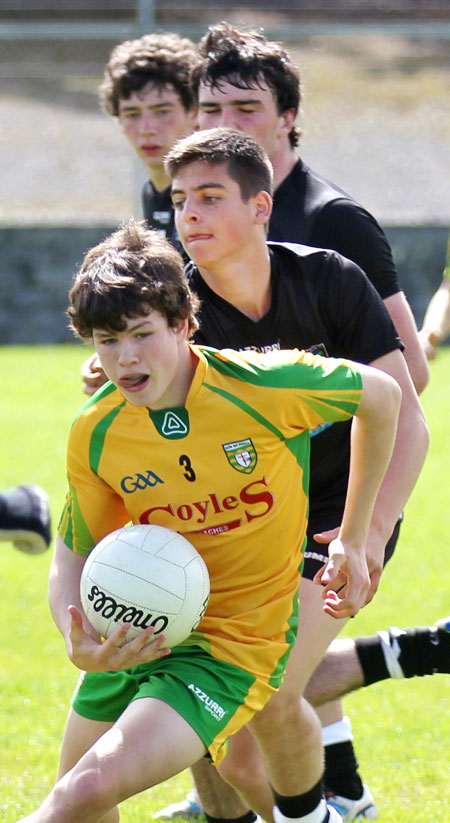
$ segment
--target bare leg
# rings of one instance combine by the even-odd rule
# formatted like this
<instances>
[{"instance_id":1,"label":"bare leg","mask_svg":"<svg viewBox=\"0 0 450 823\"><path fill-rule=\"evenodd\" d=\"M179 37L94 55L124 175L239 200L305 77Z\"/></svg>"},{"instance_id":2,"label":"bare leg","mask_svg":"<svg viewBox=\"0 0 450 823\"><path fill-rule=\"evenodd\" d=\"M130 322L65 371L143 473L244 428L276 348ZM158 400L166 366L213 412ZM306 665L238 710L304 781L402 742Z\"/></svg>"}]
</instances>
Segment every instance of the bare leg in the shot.
<instances>
[{"instance_id":1,"label":"bare leg","mask_svg":"<svg viewBox=\"0 0 450 823\"><path fill-rule=\"evenodd\" d=\"M230 752L219 768L221 772L240 792L249 806L269 823L273 821L272 813L274 802L272 787L281 795L292 796L306 792L319 782L323 771L323 765L320 724L314 711L305 700L296 699L294 705L275 694L267 707L253 718L246 729L240 731L230 742Z\"/></svg>"},{"instance_id":2,"label":"bare leg","mask_svg":"<svg viewBox=\"0 0 450 823\"><path fill-rule=\"evenodd\" d=\"M26 823L98 823L107 819L106 815L125 799L179 773L205 755L205 746L191 726L171 707L159 700L151 698L143 698L131 703L113 727L100 737L73 768L61 778L38 810L22 821Z\"/></svg>"},{"instance_id":3,"label":"bare leg","mask_svg":"<svg viewBox=\"0 0 450 823\"><path fill-rule=\"evenodd\" d=\"M300 701L300 697L308 684L314 671L321 661L329 645L346 622L334 620L323 613L319 587L308 580L302 580L300 591L301 613L299 636L291 655L284 682L278 694L273 696L264 711L252 720L251 731L258 740L257 746L246 730L241 730L230 742L229 753L219 768L220 772L230 784L234 786L250 807L268 821L272 820L273 796L270 783L281 794L300 794L309 790L321 777L323 768L320 725L305 701ZM211 804L212 791L208 794L205 784L208 780L208 770L203 768L203 781L198 787L201 800L205 800L205 810L211 815L232 820L230 806L221 804L218 796L222 789L216 778L214 791L215 799ZM293 743L284 739L289 730L295 739ZM246 812L236 804L236 818ZM292 734L293 723L299 724L296 736ZM327 689L333 684L331 675ZM265 766L261 758L261 751L264 755ZM290 757L285 757L288 746ZM295 746L295 757L291 748ZM202 767L197 764L196 771ZM223 808L228 810L224 815Z\"/></svg>"},{"instance_id":4,"label":"bare leg","mask_svg":"<svg viewBox=\"0 0 450 823\"><path fill-rule=\"evenodd\" d=\"M282 688L299 693L305 688L305 696L315 708L323 726L328 726L342 720L343 714L340 697L365 685L364 675L353 638L332 638L344 623L335 620L330 626L322 626L322 615L317 613L316 603L318 591L312 582L304 580L301 586L301 631L290 661L285 681ZM258 811L268 807L268 799L270 790L265 771L257 749L248 734L241 732L230 743L229 754L219 768L222 775L245 795L251 807ZM204 778L199 786L201 798L205 800L205 809L211 815L224 818L238 817L245 813L236 800L235 813L231 813L231 800L224 806L230 811L224 814L220 799L222 791L218 774L211 806L211 793L207 795L208 768L203 766ZM315 649L318 656L328 636L329 645L323 658L318 658L314 667L314 653L308 664L308 655ZM432 658L436 671L448 671L448 662ZM351 733L344 729L338 732L343 734L342 740L351 740ZM313 672L305 685L304 678L308 671ZM436 650L435 631L430 642L435 642L431 649ZM440 648L445 650L449 647L442 639Z\"/></svg>"},{"instance_id":5,"label":"bare leg","mask_svg":"<svg viewBox=\"0 0 450 823\"><path fill-rule=\"evenodd\" d=\"M201 758L191 769L195 784L200 797L203 809L208 814L217 818L233 820L246 814L249 810L247 803L239 796L232 786L225 782L221 775L221 766L217 769L205 758ZM251 736L247 733L248 737L252 740Z\"/></svg>"},{"instance_id":6,"label":"bare leg","mask_svg":"<svg viewBox=\"0 0 450 823\"><path fill-rule=\"evenodd\" d=\"M267 820L271 820L271 784L280 795L297 795L308 791L322 778L323 764L320 726L317 717L305 700L299 700L313 672L320 662L329 644L344 625L344 621L337 621L323 614L319 588L309 580L303 580L301 586L301 617L299 634L289 662L284 682L278 693L273 696L264 710L253 718L248 727L257 741L258 747L252 746L241 731L231 742L229 754L220 768L221 772L246 800L250 806ZM260 759L262 753L264 759L265 769Z\"/></svg>"},{"instance_id":7,"label":"bare leg","mask_svg":"<svg viewBox=\"0 0 450 823\"><path fill-rule=\"evenodd\" d=\"M274 804L273 793L267 778L267 773L256 742L247 727L239 731L229 742L229 753L219 766L218 771L231 785L227 786L228 790L234 793L241 807L239 814L231 815L231 808L226 809L220 816L225 819L233 819L246 813L250 808L268 822L272 822L272 808ZM237 792L242 786L244 796L237 795L232 786L236 786ZM251 775L251 783L249 779L249 771ZM233 808L237 809L238 805Z\"/></svg>"},{"instance_id":8,"label":"bare leg","mask_svg":"<svg viewBox=\"0 0 450 823\"><path fill-rule=\"evenodd\" d=\"M75 766L88 749L107 731L110 729L113 724L97 721L92 721L81 717L72 708L69 713L66 725L61 753L58 775L58 779L62 777L71 769ZM119 819L119 810L117 806L107 812L102 819L102 823L118 823Z\"/></svg>"},{"instance_id":9,"label":"bare leg","mask_svg":"<svg viewBox=\"0 0 450 823\"><path fill-rule=\"evenodd\" d=\"M299 795L308 791L320 781L323 773L323 754L321 728L316 713L305 700L295 702L294 707L280 695L279 703L272 705L270 711L257 713L250 723L249 727L257 742L264 761L270 786L280 795L289 796ZM272 797L271 808L262 809L264 820L271 821ZM290 709L285 712L287 705Z\"/></svg>"},{"instance_id":10,"label":"bare leg","mask_svg":"<svg viewBox=\"0 0 450 823\"><path fill-rule=\"evenodd\" d=\"M350 638L336 638L330 645L324 658L314 672L306 688L305 696L314 707L324 728L342 720L344 716L343 705L339 697L352 691L361 688L364 684L363 674L355 648L355 642ZM351 739L350 736L341 739Z\"/></svg>"},{"instance_id":11,"label":"bare leg","mask_svg":"<svg viewBox=\"0 0 450 823\"><path fill-rule=\"evenodd\" d=\"M347 620L337 620L326 615L322 610L321 588L308 579L302 579L300 586L300 625L297 639L289 660L285 678L280 691L282 690L298 696L306 694L306 690L317 667L321 664L330 645L338 633L346 626ZM337 696L331 692L333 685L332 676L326 675L328 682L327 688L329 692L322 702L326 702Z\"/></svg>"},{"instance_id":12,"label":"bare leg","mask_svg":"<svg viewBox=\"0 0 450 823\"><path fill-rule=\"evenodd\" d=\"M321 724L323 728L339 721L343 719L344 715L342 701L333 701L320 707L316 707L315 710L319 718Z\"/></svg>"},{"instance_id":13,"label":"bare leg","mask_svg":"<svg viewBox=\"0 0 450 823\"><path fill-rule=\"evenodd\" d=\"M323 659L312 674L305 691L305 697L316 709L337 699L352 691L361 688L364 684L363 673L356 650L354 640L350 638L336 638L330 645Z\"/></svg>"}]
</instances>

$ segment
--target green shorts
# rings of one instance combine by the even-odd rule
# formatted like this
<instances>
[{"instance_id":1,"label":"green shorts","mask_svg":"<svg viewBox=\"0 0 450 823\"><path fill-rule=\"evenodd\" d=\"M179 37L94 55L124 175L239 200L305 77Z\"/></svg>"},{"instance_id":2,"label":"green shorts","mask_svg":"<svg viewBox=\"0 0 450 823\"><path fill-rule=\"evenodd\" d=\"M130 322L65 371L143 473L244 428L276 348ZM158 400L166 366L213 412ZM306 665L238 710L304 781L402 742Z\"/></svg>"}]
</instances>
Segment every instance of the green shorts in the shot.
<instances>
[{"instance_id":1,"label":"green shorts","mask_svg":"<svg viewBox=\"0 0 450 823\"><path fill-rule=\"evenodd\" d=\"M96 721L115 722L133 700L149 697L159 699L171 706L192 726L204 743L212 760L218 763L226 753L226 740L248 722L255 713L263 708L275 689L242 669L215 658L198 646L181 645L172 649L171 654L150 663L117 672L86 673L81 677L73 699L73 709L83 717Z\"/></svg>"}]
</instances>

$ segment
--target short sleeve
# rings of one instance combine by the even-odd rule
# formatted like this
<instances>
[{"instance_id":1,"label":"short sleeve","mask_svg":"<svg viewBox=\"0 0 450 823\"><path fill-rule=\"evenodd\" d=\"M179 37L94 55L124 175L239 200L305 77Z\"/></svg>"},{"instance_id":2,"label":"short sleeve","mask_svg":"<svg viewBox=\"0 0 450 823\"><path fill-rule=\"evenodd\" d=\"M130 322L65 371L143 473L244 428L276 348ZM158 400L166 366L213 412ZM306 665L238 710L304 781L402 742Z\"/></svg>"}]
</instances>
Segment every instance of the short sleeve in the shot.
<instances>
[{"instance_id":1,"label":"short sleeve","mask_svg":"<svg viewBox=\"0 0 450 823\"><path fill-rule=\"evenodd\" d=\"M362 207L350 199L340 198L332 201L325 206L315 220L310 240L311 245L333 249L354 262L363 270L383 300L401 290L390 246L385 234L375 219Z\"/></svg>"}]
</instances>

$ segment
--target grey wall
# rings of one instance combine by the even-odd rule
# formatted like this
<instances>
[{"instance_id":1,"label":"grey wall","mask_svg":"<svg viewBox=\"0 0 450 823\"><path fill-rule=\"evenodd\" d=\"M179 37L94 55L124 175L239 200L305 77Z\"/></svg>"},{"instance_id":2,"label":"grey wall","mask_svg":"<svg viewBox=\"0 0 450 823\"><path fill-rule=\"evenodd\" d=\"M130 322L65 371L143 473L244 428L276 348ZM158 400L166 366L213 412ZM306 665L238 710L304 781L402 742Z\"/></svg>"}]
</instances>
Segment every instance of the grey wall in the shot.
<instances>
[{"instance_id":1,"label":"grey wall","mask_svg":"<svg viewBox=\"0 0 450 823\"><path fill-rule=\"evenodd\" d=\"M116 227L98 226L93 228L78 227L40 228L0 228L0 344L20 344L70 342L74 339L67 325L65 314L68 292L74 272L88 249L100 241ZM384 227L394 252L401 284L407 295L418 323L422 321L427 303L440 282L444 265L448 231L446 226L421 226L417 227Z\"/></svg>"},{"instance_id":2,"label":"grey wall","mask_svg":"<svg viewBox=\"0 0 450 823\"><path fill-rule=\"evenodd\" d=\"M398 271L400 283L407 296L419 326L421 325L429 300L441 281L445 262L449 230L448 226L433 226L395 227L383 226L391 246Z\"/></svg>"},{"instance_id":3,"label":"grey wall","mask_svg":"<svg viewBox=\"0 0 450 823\"><path fill-rule=\"evenodd\" d=\"M68 295L73 275L88 249L98 244L114 227L77 228L0 228L0 344L17 344L74 342L73 333L68 329L65 311L68 304Z\"/></svg>"}]
</instances>

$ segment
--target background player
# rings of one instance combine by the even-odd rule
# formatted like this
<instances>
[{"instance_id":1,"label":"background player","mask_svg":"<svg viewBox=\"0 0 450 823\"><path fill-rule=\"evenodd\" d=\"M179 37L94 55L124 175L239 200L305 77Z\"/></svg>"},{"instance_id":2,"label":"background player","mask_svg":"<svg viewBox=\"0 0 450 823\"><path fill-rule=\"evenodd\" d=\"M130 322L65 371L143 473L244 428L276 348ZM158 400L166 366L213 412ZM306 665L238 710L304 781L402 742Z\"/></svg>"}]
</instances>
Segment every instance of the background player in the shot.
<instances>
[{"instance_id":1,"label":"background player","mask_svg":"<svg viewBox=\"0 0 450 823\"><path fill-rule=\"evenodd\" d=\"M101 104L105 111L117 119L124 134L138 157L146 166L148 177L142 192L143 213L148 224L173 241L175 241L173 211L170 196L170 181L164 169L163 161L166 154L176 140L188 134L193 130L196 118L196 105L189 81L190 72L197 58L196 48L193 42L174 33L148 34L138 39L125 41L114 48L105 69L104 78L99 90Z\"/></svg>"},{"instance_id":2,"label":"background player","mask_svg":"<svg viewBox=\"0 0 450 823\"><path fill-rule=\"evenodd\" d=\"M103 81L99 90L100 101L104 111L116 118L123 132L137 156L146 166L148 178L142 189L142 206L144 216L149 226L157 230L165 237L169 238L176 248L183 253L182 245L177 241L170 191L170 180L165 171L163 162L165 156L176 140L190 133L196 122L196 104L189 80L191 71L198 56L193 42L174 33L148 34L138 39L125 41L114 48L105 69ZM104 380L95 354L83 364L82 375L84 391L92 394Z\"/></svg>"},{"instance_id":3,"label":"background player","mask_svg":"<svg viewBox=\"0 0 450 823\"><path fill-rule=\"evenodd\" d=\"M429 378L427 364L418 340L416 325L410 308L398 282L391 251L384 233L373 217L347 193L306 166L297 154L300 132L295 123L301 100L300 74L283 44L267 40L261 32L237 27L224 22L210 27L199 43L200 61L196 63L191 75L191 82L198 102L198 122L200 128L226 126L247 132L257 140L267 152L274 169L274 201L269 227L269 239L301 243L335 250L357 263L367 275L382 297L405 346L405 355L417 392L423 390Z\"/></svg>"},{"instance_id":4,"label":"background player","mask_svg":"<svg viewBox=\"0 0 450 823\"><path fill-rule=\"evenodd\" d=\"M401 391L395 381L379 371L342 360L331 360L296 351L266 354L225 352L191 346L187 339L196 328L195 297L190 293L179 254L158 234L131 223L87 253L71 292L70 319L80 337L93 340L110 382L81 411L72 426L68 448L69 493L60 524L50 582L50 602L54 618L66 641L69 658L85 672L77 690L64 737L60 779L38 810L25 818L28 823L88 823L118 821L117 803L181 771L208 752L219 763L227 737L247 722L261 748L276 796L275 818L308 823L339 823L341 816L323 801L319 778L304 805L297 796L298 767L291 768L299 743L300 722L289 714L281 728L273 727L262 707L279 686L296 629L299 568L306 525L309 429L356 415L352 431L351 477L340 535L330 544L330 561L320 575L323 609L337 618L357 612L365 601L369 585L365 546L373 506L394 445ZM85 559L99 538L130 520L137 523L153 522L179 530L193 542L208 564L212 588L208 608L195 634L171 652L159 648L163 639L152 640L152 629L125 643L126 624L103 643L83 617L79 597L80 576ZM132 496L123 493L120 478L149 461L162 481ZM244 436L255 457L250 474L227 456L227 448ZM196 518L185 518L186 500L206 500L212 489L224 506L205 508L201 529ZM321 771L321 731L309 738L308 757L312 768ZM207 694L213 693L223 710L213 716L197 698L193 684ZM163 424L168 412L182 423L175 432ZM253 197L246 213L251 228ZM310 710L312 726L319 721Z\"/></svg>"}]
</instances>

